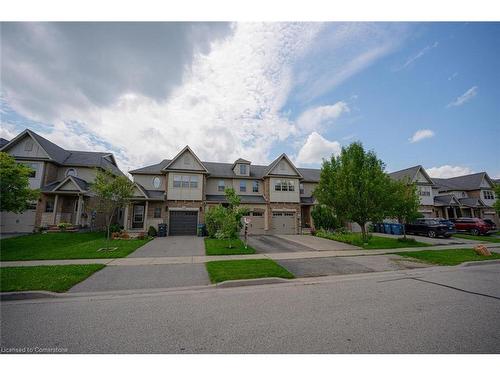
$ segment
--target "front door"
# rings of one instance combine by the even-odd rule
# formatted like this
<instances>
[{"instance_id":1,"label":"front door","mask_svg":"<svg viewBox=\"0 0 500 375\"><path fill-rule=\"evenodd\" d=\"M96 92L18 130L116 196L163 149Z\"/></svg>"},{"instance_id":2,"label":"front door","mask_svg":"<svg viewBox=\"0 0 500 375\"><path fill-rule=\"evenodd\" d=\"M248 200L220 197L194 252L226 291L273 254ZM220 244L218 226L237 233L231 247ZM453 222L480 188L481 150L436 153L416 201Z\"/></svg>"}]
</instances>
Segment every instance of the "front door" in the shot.
<instances>
[{"instance_id":1,"label":"front door","mask_svg":"<svg viewBox=\"0 0 500 375\"><path fill-rule=\"evenodd\" d=\"M134 229L139 228L143 228L144 226L144 216L145 206L141 204L137 204L133 206L133 210L132 227Z\"/></svg>"}]
</instances>

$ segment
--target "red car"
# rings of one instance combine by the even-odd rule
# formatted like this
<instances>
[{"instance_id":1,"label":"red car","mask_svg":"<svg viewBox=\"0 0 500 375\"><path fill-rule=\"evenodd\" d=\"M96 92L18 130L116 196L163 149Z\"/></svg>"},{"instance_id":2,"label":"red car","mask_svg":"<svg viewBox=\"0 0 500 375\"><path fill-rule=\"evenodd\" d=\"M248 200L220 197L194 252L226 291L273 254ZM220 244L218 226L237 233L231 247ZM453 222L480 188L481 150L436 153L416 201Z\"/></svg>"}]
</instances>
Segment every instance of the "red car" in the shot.
<instances>
[{"instance_id":1,"label":"red car","mask_svg":"<svg viewBox=\"0 0 500 375\"><path fill-rule=\"evenodd\" d=\"M489 224L483 220L479 218L460 218L453 220L457 232L469 232L473 235L479 235L483 234L484 235L489 234L494 232L494 228Z\"/></svg>"}]
</instances>

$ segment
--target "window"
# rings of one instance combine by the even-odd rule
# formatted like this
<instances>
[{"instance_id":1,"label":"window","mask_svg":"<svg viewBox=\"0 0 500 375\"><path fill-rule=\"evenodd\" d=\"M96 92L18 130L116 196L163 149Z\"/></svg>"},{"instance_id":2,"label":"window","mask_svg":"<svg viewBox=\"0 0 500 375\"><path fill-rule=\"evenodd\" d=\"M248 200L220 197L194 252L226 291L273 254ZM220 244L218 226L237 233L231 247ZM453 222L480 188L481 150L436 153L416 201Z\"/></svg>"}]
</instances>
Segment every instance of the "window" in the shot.
<instances>
[{"instance_id":1,"label":"window","mask_svg":"<svg viewBox=\"0 0 500 375\"><path fill-rule=\"evenodd\" d=\"M224 192L225 190L225 185L224 180L219 180L218 183L218 191L220 192Z\"/></svg>"},{"instance_id":2,"label":"window","mask_svg":"<svg viewBox=\"0 0 500 375\"><path fill-rule=\"evenodd\" d=\"M246 192L246 182L245 180L241 180L240 183L240 192Z\"/></svg>"},{"instance_id":3,"label":"window","mask_svg":"<svg viewBox=\"0 0 500 375\"><path fill-rule=\"evenodd\" d=\"M29 202L31 203L27 203L26 209L29 210L36 210L37 206L36 202Z\"/></svg>"},{"instance_id":4,"label":"window","mask_svg":"<svg viewBox=\"0 0 500 375\"><path fill-rule=\"evenodd\" d=\"M425 187L421 187L419 190L419 195L422 196L430 196L430 188Z\"/></svg>"},{"instance_id":5,"label":"window","mask_svg":"<svg viewBox=\"0 0 500 375\"><path fill-rule=\"evenodd\" d=\"M177 175L174 175L173 187L176 188L180 188L182 183L181 180L181 176Z\"/></svg>"},{"instance_id":6,"label":"window","mask_svg":"<svg viewBox=\"0 0 500 375\"><path fill-rule=\"evenodd\" d=\"M242 175L246 175L247 173L247 165L243 164L240 164L240 174Z\"/></svg>"},{"instance_id":7,"label":"window","mask_svg":"<svg viewBox=\"0 0 500 375\"><path fill-rule=\"evenodd\" d=\"M253 181L252 190L254 192L258 192L259 190L259 181L255 180Z\"/></svg>"},{"instance_id":8,"label":"window","mask_svg":"<svg viewBox=\"0 0 500 375\"><path fill-rule=\"evenodd\" d=\"M28 177L31 178L35 178L38 170L38 164L34 163L22 163L26 166L31 169L30 174Z\"/></svg>"},{"instance_id":9,"label":"window","mask_svg":"<svg viewBox=\"0 0 500 375\"><path fill-rule=\"evenodd\" d=\"M294 186L294 182L291 180L289 180L288 183L288 191L293 192L295 190Z\"/></svg>"},{"instance_id":10,"label":"window","mask_svg":"<svg viewBox=\"0 0 500 375\"><path fill-rule=\"evenodd\" d=\"M189 188L190 184L189 181L190 180L189 176L184 175L183 177L182 175L182 188Z\"/></svg>"},{"instance_id":11,"label":"window","mask_svg":"<svg viewBox=\"0 0 500 375\"><path fill-rule=\"evenodd\" d=\"M288 185L287 180L282 180L281 183L281 191L288 191Z\"/></svg>"},{"instance_id":12,"label":"window","mask_svg":"<svg viewBox=\"0 0 500 375\"><path fill-rule=\"evenodd\" d=\"M161 184L161 181L159 177L155 176L154 178L153 176L152 183L154 188L159 188Z\"/></svg>"},{"instance_id":13,"label":"window","mask_svg":"<svg viewBox=\"0 0 500 375\"><path fill-rule=\"evenodd\" d=\"M299 185L299 192L300 194L304 194L304 185L305 184L301 183Z\"/></svg>"},{"instance_id":14,"label":"window","mask_svg":"<svg viewBox=\"0 0 500 375\"><path fill-rule=\"evenodd\" d=\"M257 217L261 217L263 216L263 212L258 211L260 212L253 211L252 214L252 216Z\"/></svg>"},{"instance_id":15,"label":"window","mask_svg":"<svg viewBox=\"0 0 500 375\"><path fill-rule=\"evenodd\" d=\"M154 210L154 218L161 218L161 207L155 207Z\"/></svg>"},{"instance_id":16,"label":"window","mask_svg":"<svg viewBox=\"0 0 500 375\"><path fill-rule=\"evenodd\" d=\"M495 199L494 193L493 192L489 190L485 190L484 192L483 190L483 195L484 199Z\"/></svg>"},{"instance_id":17,"label":"window","mask_svg":"<svg viewBox=\"0 0 500 375\"><path fill-rule=\"evenodd\" d=\"M30 139L26 141L24 145L24 151L32 151L33 149L33 141Z\"/></svg>"},{"instance_id":18,"label":"window","mask_svg":"<svg viewBox=\"0 0 500 375\"><path fill-rule=\"evenodd\" d=\"M280 180L276 180L274 188L275 191L281 191L281 182Z\"/></svg>"},{"instance_id":19,"label":"window","mask_svg":"<svg viewBox=\"0 0 500 375\"><path fill-rule=\"evenodd\" d=\"M274 217L279 217L283 216L283 212L273 212L272 215Z\"/></svg>"},{"instance_id":20,"label":"window","mask_svg":"<svg viewBox=\"0 0 500 375\"><path fill-rule=\"evenodd\" d=\"M45 212L54 212L54 198L52 197L46 201L45 210Z\"/></svg>"},{"instance_id":21,"label":"window","mask_svg":"<svg viewBox=\"0 0 500 375\"><path fill-rule=\"evenodd\" d=\"M66 176L72 176L76 177L77 175L77 171L73 168L68 168L66 171Z\"/></svg>"},{"instance_id":22,"label":"window","mask_svg":"<svg viewBox=\"0 0 500 375\"><path fill-rule=\"evenodd\" d=\"M199 188L198 187L198 176L190 176L190 188L195 189Z\"/></svg>"}]
</instances>

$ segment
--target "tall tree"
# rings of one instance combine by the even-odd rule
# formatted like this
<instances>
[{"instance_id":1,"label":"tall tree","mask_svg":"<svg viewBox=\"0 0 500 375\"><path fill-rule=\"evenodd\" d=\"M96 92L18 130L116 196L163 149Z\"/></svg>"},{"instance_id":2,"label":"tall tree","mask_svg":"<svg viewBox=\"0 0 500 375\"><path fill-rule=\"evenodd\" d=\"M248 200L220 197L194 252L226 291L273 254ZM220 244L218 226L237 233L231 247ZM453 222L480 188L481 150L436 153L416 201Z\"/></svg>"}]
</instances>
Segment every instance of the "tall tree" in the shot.
<instances>
[{"instance_id":1,"label":"tall tree","mask_svg":"<svg viewBox=\"0 0 500 375\"><path fill-rule=\"evenodd\" d=\"M15 159L6 153L0 151L0 210L10 212L21 213L26 210L29 203L39 198L39 190L31 189L29 186L29 178L33 170L26 165L16 162Z\"/></svg>"},{"instance_id":2,"label":"tall tree","mask_svg":"<svg viewBox=\"0 0 500 375\"><path fill-rule=\"evenodd\" d=\"M95 195L97 199L97 210L104 215L108 242L110 237L110 227L113 221L115 215L119 209L126 205L133 194L134 186L132 182L125 176L116 176L108 171L97 170L95 180L91 185L91 190Z\"/></svg>"},{"instance_id":3,"label":"tall tree","mask_svg":"<svg viewBox=\"0 0 500 375\"><path fill-rule=\"evenodd\" d=\"M332 155L331 160L324 161L320 176L320 180L314 194L320 203L330 207L338 218L355 222L361 227L363 240L367 242L366 223L380 221L390 212L390 179L384 171L384 164L373 151L365 151L361 143L357 142L342 148L340 155L336 157Z\"/></svg>"},{"instance_id":4,"label":"tall tree","mask_svg":"<svg viewBox=\"0 0 500 375\"><path fill-rule=\"evenodd\" d=\"M500 184L495 184L494 189L495 196L496 200L494 204L494 207L497 213L497 215L500 215Z\"/></svg>"},{"instance_id":5,"label":"tall tree","mask_svg":"<svg viewBox=\"0 0 500 375\"><path fill-rule=\"evenodd\" d=\"M405 224L411 222L420 216L418 210L420 203L420 201L416 184L406 180L391 181L391 217L397 218L400 223L403 224L403 233L405 240L406 238Z\"/></svg>"}]
</instances>

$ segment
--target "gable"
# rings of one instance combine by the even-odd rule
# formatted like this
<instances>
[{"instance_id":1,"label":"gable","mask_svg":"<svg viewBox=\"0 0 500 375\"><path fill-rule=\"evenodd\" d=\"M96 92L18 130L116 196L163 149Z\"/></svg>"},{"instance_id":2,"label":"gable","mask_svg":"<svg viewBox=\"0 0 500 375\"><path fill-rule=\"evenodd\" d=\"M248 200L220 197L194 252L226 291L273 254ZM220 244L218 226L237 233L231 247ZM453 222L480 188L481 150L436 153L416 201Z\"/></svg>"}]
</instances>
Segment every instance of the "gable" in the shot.
<instances>
[{"instance_id":1,"label":"gable","mask_svg":"<svg viewBox=\"0 0 500 375\"><path fill-rule=\"evenodd\" d=\"M147 197L143 191L136 185L134 186L133 197L138 198L147 198Z\"/></svg>"},{"instance_id":2,"label":"gable","mask_svg":"<svg viewBox=\"0 0 500 375\"><path fill-rule=\"evenodd\" d=\"M273 167L269 170L268 174L271 175L277 175L292 176L301 177L301 176L291 162L284 156L277 160L277 161Z\"/></svg>"},{"instance_id":3,"label":"gable","mask_svg":"<svg viewBox=\"0 0 500 375\"><path fill-rule=\"evenodd\" d=\"M480 186L481 188L492 189L493 187L491 183L490 185L490 183L486 177L487 176L484 176L481 182Z\"/></svg>"},{"instance_id":4,"label":"gable","mask_svg":"<svg viewBox=\"0 0 500 375\"><path fill-rule=\"evenodd\" d=\"M15 157L24 157L41 158L50 159L49 155L46 152L33 138L30 134L26 132L22 137L10 144L5 152Z\"/></svg>"},{"instance_id":5,"label":"gable","mask_svg":"<svg viewBox=\"0 0 500 375\"><path fill-rule=\"evenodd\" d=\"M81 189L70 179L69 179L65 182L54 191L80 191Z\"/></svg>"},{"instance_id":6,"label":"gable","mask_svg":"<svg viewBox=\"0 0 500 375\"><path fill-rule=\"evenodd\" d=\"M189 147L186 146L164 169L176 170L199 171L207 172L207 171L197 156L191 151Z\"/></svg>"},{"instance_id":7,"label":"gable","mask_svg":"<svg viewBox=\"0 0 500 375\"><path fill-rule=\"evenodd\" d=\"M430 179L423 170L424 169L420 168L415 176L414 181L418 183L421 183L432 184L432 182Z\"/></svg>"}]
</instances>

